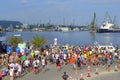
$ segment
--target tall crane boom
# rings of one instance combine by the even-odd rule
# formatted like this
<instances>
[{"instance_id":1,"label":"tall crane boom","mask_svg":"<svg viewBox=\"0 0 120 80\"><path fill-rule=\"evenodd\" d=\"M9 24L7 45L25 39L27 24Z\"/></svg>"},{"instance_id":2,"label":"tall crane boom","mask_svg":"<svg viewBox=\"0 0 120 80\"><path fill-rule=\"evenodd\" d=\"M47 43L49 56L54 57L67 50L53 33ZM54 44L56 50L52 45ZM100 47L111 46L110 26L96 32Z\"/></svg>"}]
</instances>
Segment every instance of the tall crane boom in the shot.
<instances>
[{"instance_id":1,"label":"tall crane boom","mask_svg":"<svg viewBox=\"0 0 120 80\"><path fill-rule=\"evenodd\" d=\"M93 20L92 21L90 25L90 28L95 28L95 24L96 18L96 13L94 12Z\"/></svg>"}]
</instances>

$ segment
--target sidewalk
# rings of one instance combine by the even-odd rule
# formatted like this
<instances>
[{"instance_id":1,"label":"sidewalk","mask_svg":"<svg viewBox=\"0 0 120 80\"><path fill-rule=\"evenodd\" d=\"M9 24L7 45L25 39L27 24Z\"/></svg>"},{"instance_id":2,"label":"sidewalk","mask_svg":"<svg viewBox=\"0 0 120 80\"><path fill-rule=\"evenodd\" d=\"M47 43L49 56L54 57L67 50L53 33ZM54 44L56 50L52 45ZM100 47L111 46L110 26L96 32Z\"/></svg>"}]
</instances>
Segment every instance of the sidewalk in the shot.
<instances>
[{"instance_id":1,"label":"sidewalk","mask_svg":"<svg viewBox=\"0 0 120 80\"><path fill-rule=\"evenodd\" d=\"M95 71L95 69L98 67L92 67L91 70L91 77L87 77L87 73L83 74L85 76L83 76L85 80L104 80L107 79L105 80L110 80L109 77L106 77L104 78L105 74L106 75L110 76L109 75L111 76L111 74L113 74L112 77L113 76L117 73L118 75L120 72L120 70L116 71L117 72L114 71L115 67L116 64L112 64L114 65L111 65L111 69L109 73L105 68L105 67L102 66L98 68L99 75L98 73L96 76ZM112 80L120 80L119 76L118 79L117 78L115 79L110 79ZM103 75L103 79L102 77ZM114 74L114 73L115 73L115 74Z\"/></svg>"},{"instance_id":2,"label":"sidewalk","mask_svg":"<svg viewBox=\"0 0 120 80\"><path fill-rule=\"evenodd\" d=\"M114 72L114 67L115 63L112 67L111 65L111 71L109 72L106 71L105 68L104 69L102 65L99 69L98 67L99 73L98 75L95 74L95 70L97 67L96 66L92 66L91 69L91 76L89 79L87 76L87 67L89 66L86 66L86 68L82 68L79 72L78 70L76 74L76 70L73 70L71 69L69 64L66 66L63 65L61 71L57 71L56 66L55 64L51 65L50 64L46 66L47 70L45 73L44 73L40 71L39 74L35 75L36 74L33 74L32 70L30 73L26 74L21 78L14 79L17 80L61 80L61 76L62 76L64 71L66 71L67 74L72 77L76 80L77 80L77 76L78 78L78 80L80 79L80 74L82 73L83 74L83 78L86 80L105 80L103 77L103 79L99 79L101 77L105 75L117 73L119 72ZM5 79L5 80L9 80L9 76L8 75ZM96 78L97 76L99 78L97 79ZM108 80L110 79L105 78ZM113 79L116 80L118 79ZM120 73L120 70L119 71Z\"/></svg>"},{"instance_id":3,"label":"sidewalk","mask_svg":"<svg viewBox=\"0 0 120 80\"><path fill-rule=\"evenodd\" d=\"M86 79L89 80L120 80L120 70L119 72L115 72L105 73L101 73L98 77L97 75L93 77Z\"/></svg>"}]
</instances>

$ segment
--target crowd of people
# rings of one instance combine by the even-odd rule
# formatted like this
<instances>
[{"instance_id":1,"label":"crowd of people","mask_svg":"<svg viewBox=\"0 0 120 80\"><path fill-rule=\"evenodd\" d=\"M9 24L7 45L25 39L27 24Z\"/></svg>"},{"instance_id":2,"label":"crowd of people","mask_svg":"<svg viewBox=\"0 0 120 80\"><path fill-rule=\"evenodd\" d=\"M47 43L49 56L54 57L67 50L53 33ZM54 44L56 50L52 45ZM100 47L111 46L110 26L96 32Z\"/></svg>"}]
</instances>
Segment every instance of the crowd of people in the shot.
<instances>
[{"instance_id":1,"label":"crowd of people","mask_svg":"<svg viewBox=\"0 0 120 80\"><path fill-rule=\"evenodd\" d=\"M26 46L27 54L23 54L15 52L17 51L12 51L11 53L7 54L0 54L0 62L3 66L4 64L8 70L8 74L5 74L10 76L10 80L14 80L16 78L21 78L23 73L30 73L28 72L33 71L33 74L37 74L41 71L42 72L46 72L46 65L53 64L51 65L56 65L56 69L59 71L61 70L61 66L64 65L70 64L71 69L77 69L79 70L85 67L87 66L85 65L94 66L106 66L107 71L110 71L110 67L115 61L118 65L117 66L120 70L120 59L119 50L117 47L116 50L113 52L112 52L108 50L107 51L105 47L103 47L99 49L95 46L94 45L92 46L87 45L85 46L74 46L62 45L58 46L53 46L47 47L44 49L37 49L33 47L28 48ZM63 80L67 80L68 76L67 75L65 79L64 76L62 76ZM66 72L63 73L66 75Z\"/></svg>"}]
</instances>

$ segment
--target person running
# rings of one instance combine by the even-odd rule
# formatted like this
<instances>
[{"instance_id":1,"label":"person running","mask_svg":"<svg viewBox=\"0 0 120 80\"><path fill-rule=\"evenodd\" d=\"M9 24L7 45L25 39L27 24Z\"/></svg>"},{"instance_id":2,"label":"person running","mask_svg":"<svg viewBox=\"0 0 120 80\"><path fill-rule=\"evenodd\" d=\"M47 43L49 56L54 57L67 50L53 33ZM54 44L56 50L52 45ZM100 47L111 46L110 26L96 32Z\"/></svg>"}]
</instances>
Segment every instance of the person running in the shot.
<instances>
[{"instance_id":1,"label":"person running","mask_svg":"<svg viewBox=\"0 0 120 80\"><path fill-rule=\"evenodd\" d=\"M62 74L62 79L64 80L68 80L69 77L66 73L65 71L63 75Z\"/></svg>"},{"instance_id":2,"label":"person running","mask_svg":"<svg viewBox=\"0 0 120 80\"><path fill-rule=\"evenodd\" d=\"M110 54L108 52L106 56L107 60L107 67L106 68L109 73L110 71L110 64L111 66L110 61Z\"/></svg>"},{"instance_id":3,"label":"person running","mask_svg":"<svg viewBox=\"0 0 120 80\"><path fill-rule=\"evenodd\" d=\"M33 52L35 52L35 58L38 58L39 52L37 49Z\"/></svg>"},{"instance_id":4,"label":"person running","mask_svg":"<svg viewBox=\"0 0 120 80\"><path fill-rule=\"evenodd\" d=\"M10 80L14 80L14 63L12 61L9 65L9 70Z\"/></svg>"},{"instance_id":5,"label":"person running","mask_svg":"<svg viewBox=\"0 0 120 80\"><path fill-rule=\"evenodd\" d=\"M18 76L20 79L22 72L22 66L20 60L18 63Z\"/></svg>"},{"instance_id":6,"label":"person running","mask_svg":"<svg viewBox=\"0 0 120 80\"><path fill-rule=\"evenodd\" d=\"M73 56L70 60L71 68L74 69L75 69L76 65L75 67L75 58Z\"/></svg>"},{"instance_id":7,"label":"person running","mask_svg":"<svg viewBox=\"0 0 120 80\"><path fill-rule=\"evenodd\" d=\"M63 55L64 65L68 64L67 63L67 54L65 52Z\"/></svg>"},{"instance_id":8,"label":"person running","mask_svg":"<svg viewBox=\"0 0 120 80\"><path fill-rule=\"evenodd\" d=\"M50 55L50 59L49 59L51 64L53 64L54 63L52 55L54 54L52 52Z\"/></svg>"},{"instance_id":9,"label":"person running","mask_svg":"<svg viewBox=\"0 0 120 80\"><path fill-rule=\"evenodd\" d=\"M38 59L34 58L36 59L33 61L33 69L35 74L39 73L38 72L39 63L40 63Z\"/></svg>"},{"instance_id":10,"label":"person running","mask_svg":"<svg viewBox=\"0 0 120 80\"><path fill-rule=\"evenodd\" d=\"M46 68L45 70L46 62L44 58L41 59L42 67L42 72L45 72Z\"/></svg>"},{"instance_id":11,"label":"person running","mask_svg":"<svg viewBox=\"0 0 120 80\"><path fill-rule=\"evenodd\" d=\"M58 71L60 71L61 66L60 61L58 58L56 61L56 66Z\"/></svg>"},{"instance_id":12,"label":"person running","mask_svg":"<svg viewBox=\"0 0 120 80\"><path fill-rule=\"evenodd\" d=\"M26 59L24 63L25 65L25 70L27 74L30 70L29 68L30 66L30 62L27 58L27 61Z\"/></svg>"},{"instance_id":13,"label":"person running","mask_svg":"<svg viewBox=\"0 0 120 80\"><path fill-rule=\"evenodd\" d=\"M11 69L9 70L10 80L14 80L14 69Z\"/></svg>"},{"instance_id":14,"label":"person running","mask_svg":"<svg viewBox=\"0 0 120 80\"><path fill-rule=\"evenodd\" d=\"M18 63L14 63L14 75L15 79L17 76L16 75L18 71Z\"/></svg>"},{"instance_id":15,"label":"person running","mask_svg":"<svg viewBox=\"0 0 120 80\"><path fill-rule=\"evenodd\" d=\"M81 68L81 61L79 57L76 62L77 62L77 69L80 70Z\"/></svg>"}]
</instances>

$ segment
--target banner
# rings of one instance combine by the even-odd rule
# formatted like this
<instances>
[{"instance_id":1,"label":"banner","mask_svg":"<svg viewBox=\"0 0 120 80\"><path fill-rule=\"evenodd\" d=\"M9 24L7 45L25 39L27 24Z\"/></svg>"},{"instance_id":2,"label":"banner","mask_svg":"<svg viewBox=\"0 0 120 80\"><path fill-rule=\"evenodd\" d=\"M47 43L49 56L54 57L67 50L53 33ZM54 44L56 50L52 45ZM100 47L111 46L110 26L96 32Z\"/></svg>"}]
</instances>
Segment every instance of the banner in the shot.
<instances>
[{"instance_id":1,"label":"banner","mask_svg":"<svg viewBox=\"0 0 120 80\"><path fill-rule=\"evenodd\" d=\"M18 47L17 49L18 53L20 48L20 53L21 55L25 54L26 43L25 42L24 43L20 43L19 42Z\"/></svg>"},{"instance_id":2,"label":"banner","mask_svg":"<svg viewBox=\"0 0 120 80\"><path fill-rule=\"evenodd\" d=\"M25 42L24 43L20 43L19 42L18 47L24 49L26 48L26 43Z\"/></svg>"}]
</instances>

